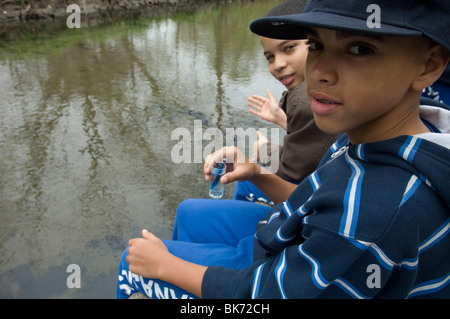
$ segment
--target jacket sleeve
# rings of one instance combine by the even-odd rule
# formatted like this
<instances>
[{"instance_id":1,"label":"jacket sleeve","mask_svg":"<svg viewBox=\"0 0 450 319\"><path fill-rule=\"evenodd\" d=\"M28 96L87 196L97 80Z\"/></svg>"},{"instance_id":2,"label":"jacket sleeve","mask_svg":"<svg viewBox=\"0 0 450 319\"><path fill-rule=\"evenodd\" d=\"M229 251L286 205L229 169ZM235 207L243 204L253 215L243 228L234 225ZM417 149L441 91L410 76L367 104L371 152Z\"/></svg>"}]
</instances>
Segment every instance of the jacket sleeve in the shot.
<instances>
[{"instance_id":1,"label":"jacket sleeve","mask_svg":"<svg viewBox=\"0 0 450 319\"><path fill-rule=\"evenodd\" d=\"M241 270L236 270L217 267L209 267L203 279L202 292L204 298L239 298L243 299L266 298L275 299L296 298L300 299L323 298L371 298L379 292L378 286L382 288L389 276L391 269L377 267L380 283L375 288L371 283L371 272L367 270L369 265L379 264L376 256L368 251L368 246L326 231L316 230L311 237L302 243L288 246L277 255L255 262L251 267Z\"/></svg>"}]
</instances>

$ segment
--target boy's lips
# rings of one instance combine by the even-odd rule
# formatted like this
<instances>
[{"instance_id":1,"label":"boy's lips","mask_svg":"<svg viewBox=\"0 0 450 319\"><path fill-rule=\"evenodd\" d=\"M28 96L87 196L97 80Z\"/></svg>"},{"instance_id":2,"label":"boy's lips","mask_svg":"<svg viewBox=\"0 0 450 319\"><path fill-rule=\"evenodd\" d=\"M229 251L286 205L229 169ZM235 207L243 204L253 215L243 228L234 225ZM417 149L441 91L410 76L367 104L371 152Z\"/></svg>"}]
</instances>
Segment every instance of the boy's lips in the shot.
<instances>
[{"instance_id":1,"label":"boy's lips","mask_svg":"<svg viewBox=\"0 0 450 319\"><path fill-rule=\"evenodd\" d=\"M281 83L285 86L289 86L294 80L295 75L285 75L287 76L283 76L278 78Z\"/></svg>"},{"instance_id":2,"label":"boy's lips","mask_svg":"<svg viewBox=\"0 0 450 319\"><path fill-rule=\"evenodd\" d=\"M326 94L318 92L311 92L311 109L315 114L320 115L326 115L332 112L334 112L332 111L343 104L341 103L334 98Z\"/></svg>"}]
</instances>

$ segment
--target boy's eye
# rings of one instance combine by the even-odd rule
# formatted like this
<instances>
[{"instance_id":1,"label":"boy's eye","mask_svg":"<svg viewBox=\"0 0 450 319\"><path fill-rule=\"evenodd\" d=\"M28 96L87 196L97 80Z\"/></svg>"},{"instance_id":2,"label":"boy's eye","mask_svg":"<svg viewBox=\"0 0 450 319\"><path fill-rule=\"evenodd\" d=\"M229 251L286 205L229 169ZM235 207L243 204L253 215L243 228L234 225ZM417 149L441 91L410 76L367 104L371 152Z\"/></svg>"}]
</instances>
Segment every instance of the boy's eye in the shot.
<instances>
[{"instance_id":1,"label":"boy's eye","mask_svg":"<svg viewBox=\"0 0 450 319\"><path fill-rule=\"evenodd\" d=\"M375 52L370 47L363 45L353 45L349 48L348 52L351 54L361 56Z\"/></svg>"},{"instance_id":2,"label":"boy's eye","mask_svg":"<svg viewBox=\"0 0 450 319\"><path fill-rule=\"evenodd\" d=\"M288 52L294 49L295 45L289 45L285 47L285 51Z\"/></svg>"},{"instance_id":3,"label":"boy's eye","mask_svg":"<svg viewBox=\"0 0 450 319\"><path fill-rule=\"evenodd\" d=\"M265 56L267 61L270 63L274 58L274 56L272 55L268 55L266 56Z\"/></svg>"},{"instance_id":4,"label":"boy's eye","mask_svg":"<svg viewBox=\"0 0 450 319\"><path fill-rule=\"evenodd\" d=\"M313 51L318 50L322 50L323 48L323 47L319 42L312 40L308 40L307 39L306 44L309 48L309 50Z\"/></svg>"}]
</instances>

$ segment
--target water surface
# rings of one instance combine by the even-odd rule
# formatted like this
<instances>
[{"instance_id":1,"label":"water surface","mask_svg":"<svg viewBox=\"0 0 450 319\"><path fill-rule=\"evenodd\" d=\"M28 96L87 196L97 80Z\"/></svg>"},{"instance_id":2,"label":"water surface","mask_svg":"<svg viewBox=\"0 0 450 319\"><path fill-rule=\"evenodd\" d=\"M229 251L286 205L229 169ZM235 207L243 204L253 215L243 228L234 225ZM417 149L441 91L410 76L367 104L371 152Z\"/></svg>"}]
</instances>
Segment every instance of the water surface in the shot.
<instances>
[{"instance_id":1,"label":"water surface","mask_svg":"<svg viewBox=\"0 0 450 319\"><path fill-rule=\"evenodd\" d=\"M248 113L247 97L252 94L264 94L268 87L278 98L284 88L269 75L258 38L248 30L248 22L263 15L278 1L271 0L228 5L187 15L119 22L112 25L60 31L50 35L40 35L0 42L0 110L2 115L0 121L0 298L114 298L118 260L129 238L139 236L141 228L147 228L165 240L170 238L177 205L185 198L207 198L208 186L204 181L201 163L173 163L171 150L177 142L171 139L172 131L181 127L193 132L195 121L201 121L202 128L263 128L275 127ZM81 288L68 289L66 282L70 263L79 265L81 272ZM233 189L227 186L224 190L229 197Z\"/></svg>"}]
</instances>

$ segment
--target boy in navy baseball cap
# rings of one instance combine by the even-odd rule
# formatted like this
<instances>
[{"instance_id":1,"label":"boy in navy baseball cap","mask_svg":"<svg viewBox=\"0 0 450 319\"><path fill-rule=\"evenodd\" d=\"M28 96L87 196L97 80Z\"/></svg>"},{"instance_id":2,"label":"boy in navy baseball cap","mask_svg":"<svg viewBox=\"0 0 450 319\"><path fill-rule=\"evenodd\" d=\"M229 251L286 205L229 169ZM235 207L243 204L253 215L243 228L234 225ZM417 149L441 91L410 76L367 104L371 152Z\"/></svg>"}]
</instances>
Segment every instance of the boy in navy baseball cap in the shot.
<instances>
[{"instance_id":1,"label":"boy in navy baseball cap","mask_svg":"<svg viewBox=\"0 0 450 319\"><path fill-rule=\"evenodd\" d=\"M443 0L400 0L394 1L386 0L376 1L370 0L348 1L310 0L301 14L273 17L266 17L255 20L251 23L250 28L256 34L273 38L292 39L305 38L307 27L314 27L373 35L407 37L418 37L425 36L433 40L450 50L450 2Z\"/></svg>"},{"instance_id":2,"label":"boy in navy baseball cap","mask_svg":"<svg viewBox=\"0 0 450 319\"><path fill-rule=\"evenodd\" d=\"M441 0L430 1L418 0L383 1L341 1L311 0L301 14L279 17L267 17L256 20L249 26L252 31L263 36L278 38L308 38L310 43L309 60L309 80L307 84L311 102L311 107L316 116L316 122L325 132L334 134L346 132L353 143L373 141L393 137L389 130L397 136L401 130L396 121L410 124L409 129L424 127L419 117L418 98L417 94L438 79L435 75L444 71L436 67L434 72L426 72L419 77L405 81L408 76L415 77L422 68L432 68L439 60L445 70L450 48L450 2ZM369 122L365 120L358 124L359 118L349 107L341 107L345 93L352 95L352 100L358 103L357 109L362 107L357 98L363 97L365 109L357 112L361 117L363 113L377 112L380 114L370 114L368 120L375 120L370 127L359 125ZM344 73L320 73L327 65L331 52L334 60L341 58L340 69L344 69ZM430 54L426 65L420 65L418 59L425 59L421 54ZM325 85L324 81L331 84L337 76L341 77L336 85ZM383 121L389 119L391 127ZM365 140L365 134L370 134L370 138ZM345 126L345 122L350 122L351 126ZM340 55L336 55L339 45ZM352 68L358 71L351 73Z\"/></svg>"},{"instance_id":3,"label":"boy in navy baseball cap","mask_svg":"<svg viewBox=\"0 0 450 319\"><path fill-rule=\"evenodd\" d=\"M254 236L253 265L240 270L223 267L220 263L199 265L195 263L195 249L190 251L191 261L181 260L169 251L159 239L144 231L142 238L131 239L127 260L133 273L149 287L154 282L142 277L160 279L204 298L450 298L450 139L450 111L445 106L439 107L421 103L421 91L440 77L449 62L450 38L450 1L408 0L384 1L371 0L310 0L302 14L261 18L251 24L251 30L261 36L282 39L308 39L309 47L305 73L308 93L318 127L328 134L342 134L322 160L317 170L302 181L285 202L277 204L258 225ZM229 167L236 178L262 184L270 175L264 175L256 163L245 162ZM283 185L278 184L269 189L274 192L284 192ZM239 245L241 238L232 238Z\"/></svg>"}]
</instances>

